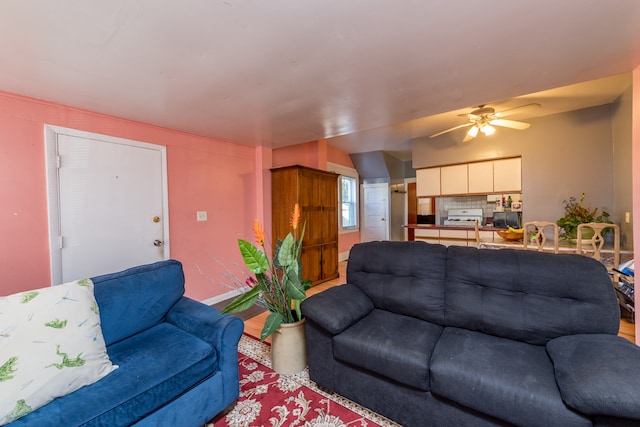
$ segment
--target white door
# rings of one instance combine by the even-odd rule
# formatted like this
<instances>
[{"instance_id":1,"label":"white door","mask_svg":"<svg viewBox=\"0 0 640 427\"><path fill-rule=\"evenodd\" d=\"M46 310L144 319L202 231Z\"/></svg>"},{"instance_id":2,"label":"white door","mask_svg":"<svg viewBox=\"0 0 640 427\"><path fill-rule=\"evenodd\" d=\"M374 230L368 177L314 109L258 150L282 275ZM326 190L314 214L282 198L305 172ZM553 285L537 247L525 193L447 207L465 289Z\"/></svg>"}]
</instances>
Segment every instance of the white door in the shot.
<instances>
[{"instance_id":1,"label":"white door","mask_svg":"<svg viewBox=\"0 0 640 427\"><path fill-rule=\"evenodd\" d=\"M374 184L362 184L362 216L361 239L362 242L382 240L389 240L389 187L387 183L378 183Z\"/></svg>"},{"instance_id":2,"label":"white door","mask_svg":"<svg viewBox=\"0 0 640 427\"><path fill-rule=\"evenodd\" d=\"M52 268L52 284L118 271L133 266L169 258L168 233L168 212L166 200L166 156L164 147L65 129L49 127L47 134L47 148L49 192Z\"/></svg>"}]
</instances>

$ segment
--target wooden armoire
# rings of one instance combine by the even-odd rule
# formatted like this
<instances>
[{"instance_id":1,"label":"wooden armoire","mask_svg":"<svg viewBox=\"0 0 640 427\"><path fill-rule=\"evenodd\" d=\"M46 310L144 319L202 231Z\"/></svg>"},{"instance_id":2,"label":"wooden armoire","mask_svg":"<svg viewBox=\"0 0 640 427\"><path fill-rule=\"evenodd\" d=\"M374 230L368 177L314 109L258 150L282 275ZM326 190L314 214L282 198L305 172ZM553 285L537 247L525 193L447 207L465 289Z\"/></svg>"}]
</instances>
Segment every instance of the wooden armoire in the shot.
<instances>
[{"instance_id":1,"label":"wooden armoire","mask_svg":"<svg viewBox=\"0 0 640 427\"><path fill-rule=\"evenodd\" d=\"M296 165L271 169L272 177L272 237L274 246L279 239L283 239L292 230L290 222L292 212L296 202L300 205L301 214L300 231L306 220L306 227L303 243L301 259L303 279L311 280L315 284L338 277L338 192L337 181L338 175L334 173Z\"/></svg>"}]
</instances>

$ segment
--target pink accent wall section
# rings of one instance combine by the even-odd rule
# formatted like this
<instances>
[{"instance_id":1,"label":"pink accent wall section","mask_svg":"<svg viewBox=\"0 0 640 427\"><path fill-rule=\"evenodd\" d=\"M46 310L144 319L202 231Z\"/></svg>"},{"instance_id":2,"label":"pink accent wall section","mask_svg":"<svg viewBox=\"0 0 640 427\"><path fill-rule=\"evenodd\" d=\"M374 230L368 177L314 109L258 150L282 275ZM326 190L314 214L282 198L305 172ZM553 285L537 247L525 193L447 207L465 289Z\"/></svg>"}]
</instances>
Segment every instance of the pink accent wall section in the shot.
<instances>
[{"instance_id":1,"label":"pink accent wall section","mask_svg":"<svg viewBox=\"0 0 640 427\"><path fill-rule=\"evenodd\" d=\"M318 140L286 147L274 149L272 155L273 163L273 167L278 167L294 165L299 165L319 169L326 170L326 162L321 165L320 158L319 147Z\"/></svg>"},{"instance_id":2,"label":"pink accent wall section","mask_svg":"<svg viewBox=\"0 0 640 427\"><path fill-rule=\"evenodd\" d=\"M633 248L640 248L640 67L637 67L632 74L633 83L632 84L633 89L632 104L632 172L633 204ZM640 322L636 320L635 329L636 344L640 344ZM635 306L640 308L640 296L635 295Z\"/></svg>"},{"instance_id":3,"label":"pink accent wall section","mask_svg":"<svg viewBox=\"0 0 640 427\"><path fill-rule=\"evenodd\" d=\"M338 164L355 169L355 167L348 153L330 145L327 145L327 161Z\"/></svg>"},{"instance_id":4,"label":"pink accent wall section","mask_svg":"<svg viewBox=\"0 0 640 427\"><path fill-rule=\"evenodd\" d=\"M266 175L256 176L256 159L264 157L270 164L270 153L257 155L255 148L216 140L64 106L0 92L0 233L3 243L0 247L0 293L4 295L50 285L50 272L44 142L44 125L48 124L167 146L171 257L183 262L186 279L186 295L197 300L203 300L230 291L221 284L223 265L239 275L241 271L234 267L242 263L237 246L237 238L251 238L253 221L263 209L264 194L270 194L270 182L264 182ZM197 210L208 210L208 222L196 222Z\"/></svg>"}]
</instances>

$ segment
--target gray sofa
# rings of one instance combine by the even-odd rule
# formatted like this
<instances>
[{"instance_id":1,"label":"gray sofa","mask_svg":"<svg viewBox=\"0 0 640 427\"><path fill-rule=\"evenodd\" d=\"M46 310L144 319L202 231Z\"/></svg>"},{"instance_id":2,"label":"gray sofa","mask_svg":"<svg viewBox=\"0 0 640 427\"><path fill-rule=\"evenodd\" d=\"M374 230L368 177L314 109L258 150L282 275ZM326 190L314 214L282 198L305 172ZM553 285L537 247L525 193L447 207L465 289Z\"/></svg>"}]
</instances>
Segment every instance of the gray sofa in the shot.
<instances>
[{"instance_id":1,"label":"gray sofa","mask_svg":"<svg viewBox=\"0 0 640 427\"><path fill-rule=\"evenodd\" d=\"M347 284L331 288L304 301L301 308L306 319L307 352L311 379L324 388L338 393L406 426L640 426L640 348L618 336L619 310L611 280L604 267L593 259L577 255L559 255L526 251L449 247L421 242L368 242L352 247L347 268Z\"/></svg>"}]
</instances>

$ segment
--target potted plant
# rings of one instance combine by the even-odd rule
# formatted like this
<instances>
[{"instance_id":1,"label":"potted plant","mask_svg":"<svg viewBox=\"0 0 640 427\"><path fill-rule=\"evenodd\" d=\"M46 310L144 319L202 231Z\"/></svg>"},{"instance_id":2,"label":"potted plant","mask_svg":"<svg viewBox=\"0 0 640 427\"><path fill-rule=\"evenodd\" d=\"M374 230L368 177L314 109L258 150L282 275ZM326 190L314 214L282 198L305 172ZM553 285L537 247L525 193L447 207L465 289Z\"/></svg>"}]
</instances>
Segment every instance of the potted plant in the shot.
<instances>
[{"instance_id":1,"label":"potted plant","mask_svg":"<svg viewBox=\"0 0 640 427\"><path fill-rule=\"evenodd\" d=\"M298 226L300 219L300 205L295 204L291 219L292 230L284 239L277 242L272 261L267 255L263 228L259 221L255 219L253 229L258 246L242 239L237 240L246 267L255 275L244 282L248 289L223 309L222 313L242 312L257 303L264 305L270 312L266 320L260 336L261 342L273 334L271 346L273 370L280 373L293 373L301 371L306 365L306 354L304 338L304 321L300 309L300 302L306 298L306 291L311 285L311 281L302 279L302 269L300 258L306 224L304 224L298 237ZM285 360L284 357L293 357L298 360Z\"/></svg>"},{"instance_id":2,"label":"potted plant","mask_svg":"<svg viewBox=\"0 0 640 427\"><path fill-rule=\"evenodd\" d=\"M576 239L578 225L591 222L606 223L612 223L608 219L609 213L603 210L599 215L597 207L592 210L583 205L585 195L583 192L579 201L572 195L568 201L563 199L565 215L556 221L557 225L561 228L560 237L566 239ZM588 229L583 231L583 239L590 239L593 235L593 230Z\"/></svg>"}]
</instances>

